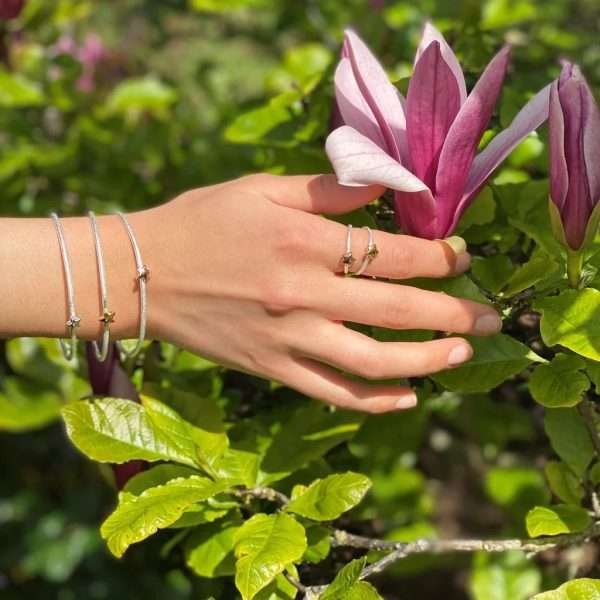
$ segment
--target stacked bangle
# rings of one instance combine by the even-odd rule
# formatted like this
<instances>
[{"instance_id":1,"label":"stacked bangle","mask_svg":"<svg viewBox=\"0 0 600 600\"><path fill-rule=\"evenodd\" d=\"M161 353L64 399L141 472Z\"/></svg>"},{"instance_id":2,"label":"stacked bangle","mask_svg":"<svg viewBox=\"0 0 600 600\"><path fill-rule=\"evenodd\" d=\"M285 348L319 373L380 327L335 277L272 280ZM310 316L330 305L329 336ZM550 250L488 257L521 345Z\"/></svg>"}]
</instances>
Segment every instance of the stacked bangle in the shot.
<instances>
[{"instance_id":1,"label":"stacked bangle","mask_svg":"<svg viewBox=\"0 0 600 600\"><path fill-rule=\"evenodd\" d=\"M56 213L52 211L51 216L55 226L58 238L67 289L67 294L69 313L69 317L66 322L66 326L69 333L69 341L67 344L63 339L59 339L59 343L62 351L66 359L69 360L76 356L77 340L76 330L80 325L81 320L76 311L75 304L74 290L72 274L68 249L63 227Z\"/></svg>"},{"instance_id":2,"label":"stacked bangle","mask_svg":"<svg viewBox=\"0 0 600 600\"><path fill-rule=\"evenodd\" d=\"M117 212L128 234L132 248L136 265L136 278L138 282L139 292L140 315L138 340L133 350L127 352L122 343L116 342L121 354L121 360L137 355L143 346L146 331L147 315L147 280L150 272L147 266L143 262L139 247L132 229L127 219L123 213Z\"/></svg>"},{"instance_id":3,"label":"stacked bangle","mask_svg":"<svg viewBox=\"0 0 600 600\"><path fill-rule=\"evenodd\" d=\"M103 332L101 345L100 347L96 341L92 341L94 351L98 360L102 362L105 361L108 355L110 344L110 324L114 322L115 318L115 312L110 310L108 306L108 296L105 269L101 243L97 223L93 211L89 211L88 214L91 224L95 247L101 296L102 308L102 315L99 319L103 324Z\"/></svg>"}]
</instances>

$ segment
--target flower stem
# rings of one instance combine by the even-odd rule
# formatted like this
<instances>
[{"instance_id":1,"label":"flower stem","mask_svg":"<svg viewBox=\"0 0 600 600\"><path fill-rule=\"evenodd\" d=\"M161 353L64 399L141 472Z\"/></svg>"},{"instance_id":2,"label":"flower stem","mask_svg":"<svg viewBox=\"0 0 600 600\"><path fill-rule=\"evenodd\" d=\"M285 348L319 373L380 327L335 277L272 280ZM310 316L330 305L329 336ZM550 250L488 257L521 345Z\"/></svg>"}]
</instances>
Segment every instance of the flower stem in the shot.
<instances>
[{"instance_id":1,"label":"flower stem","mask_svg":"<svg viewBox=\"0 0 600 600\"><path fill-rule=\"evenodd\" d=\"M576 289L579 287L583 262L583 253L581 250L575 251L576 250L567 249L567 276L570 287Z\"/></svg>"}]
</instances>

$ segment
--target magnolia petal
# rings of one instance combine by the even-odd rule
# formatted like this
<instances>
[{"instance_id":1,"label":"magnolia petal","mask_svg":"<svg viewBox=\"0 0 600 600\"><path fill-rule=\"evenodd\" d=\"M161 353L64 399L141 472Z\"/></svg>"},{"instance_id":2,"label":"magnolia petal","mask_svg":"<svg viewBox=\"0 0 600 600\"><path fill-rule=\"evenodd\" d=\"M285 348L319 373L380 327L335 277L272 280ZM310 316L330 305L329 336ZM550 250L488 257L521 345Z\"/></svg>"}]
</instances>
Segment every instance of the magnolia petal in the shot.
<instances>
[{"instance_id":1,"label":"magnolia petal","mask_svg":"<svg viewBox=\"0 0 600 600\"><path fill-rule=\"evenodd\" d=\"M412 171L435 192L435 180L439 157L447 134L460 108L459 92L454 75L442 57L439 42L433 41L422 54L416 65L410 81L407 97L407 131L408 145L411 159Z\"/></svg>"},{"instance_id":2,"label":"magnolia petal","mask_svg":"<svg viewBox=\"0 0 600 600\"><path fill-rule=\"evenodd\" d=\"M583 134L583 150L590 193L590 197L593 207L597 204L600 199L600 111L591 91L586 81L584 80L583 91L583 101L585 109L586 119Z\"/></svg>"},{"instance_id":3,"label":"magnolia petal","mask_svg":"<svg viewBox=\"0 0 600 600\"><path fill-rule=\"evenodd\" d=\"M564 140L564 118L558 94L558 82L554 82L551 87L549 106L549 152L550 198L561 212L568 193L569 177L565 155Z\"/></svg>"},{"instance_id":4,"label":"magnolia petal","mask_svg":"<svg viewBox=\"0 0 600 600\"><path fill-rule=\"evenodd\" d=\"M342 117L342 123L355 129L370 139L383 149L387 147L380 128L372 111L361 92L353 72L349 58L342 58L335 72L334 80L337 105Z\"/></svg>"},{"instance_id":5,"label":"magnolia petal","mask_svg":"<svg viewBox=\"0 0 600 600\"><path fill-rule=\"evenodd\" d=\"M430 22L426 22L424 28L421 40L416 53L415 60L415 66L429 45L434 41L439 43L442 56L444 60L452 72L456 80L458 87L461 106L467 98L467 90L463 72L455 54L439 30Z\"/></svg>"},{"instance_id":6,"label":"magnolia petal","mask_svg":"<svg viewBox=\"0 0 600 600\"><path fill-rule=\"evenodd\" d=\"M446 228L454 218L456 210L463 196L470 169L473 162L478 144L489 122L502 86L508 63L510 51L509 47L504 46L490 62L479 79L463 105L449 131L440 155L436 183L436 197L438 204L438 216Z\"/></svg>"},{"instance_id":7,"label":"magnolia petal","mask_svg":"<svg viewBox=\"0 0 600 600\"><path fill-rule=\"evenodd\" d=\"M491 174L510 152L530 133L539 127L548 117L550 89L552 85L548 85L531 98L515 117L510 125L503 131L493 138L483 151L475 158L470 172L465 191L465 196L469 196L476 192L485 182Z\"/></svg>"},{"instance_id":8,"label":"magnolia petal","mask_svg":"<svg viewBox=\"0 0 600 600\"><path fill-rule=\"evenodd\" d=\"M438 221L436 215L436 203L429 189L418 192L395 191L394 196L395 220L402 232L411 235L426 239L437 239L447 237L438 230Z\"/></svg>"},{"instance_id":9,"label":"magnolia petal","mask_svg":"<svg viewBox=\"0 0 600 600\"><path fill-rule=\"evenodd\" d=\"M587 176L583 144L583 140L586 123L586 104L584 103L585 85L583 77L575 65L572 70L572 75L558 86L558 96L564 119L564 145L565 159L569 176L568 192L561 210L566 237L570 247L577 248L581 246L585 233L586 225L592 210L592 204Z\"/></svg>"},{"instance_id":10,"label":"magnolia petal","mask_svg":"<svg viewBox=\"0 0 600 600\"><path fill-rule=\"evenodd\" d=\"M415 192L429 189L425 184L368 138L349 126L342 126L331 133L326 140L325 148L339 181L342 185L355 186L379 184L395 190Z\"/></svg>"},{"instance_id":11,"label":"magnolia petal","mask_svg":"<svg viewBox=\"0 0 600 600\"><path fill-rule=\"evenodd\" d=\"M359 88L365 100L371 109L380 128L387 145L388 153L405 164L408 154L406 139L406 123L405 114L396 88L391 83L384 69L359 36L353 30L346 30L343 52L348 55Z\"/></svg>"}]
</instances>

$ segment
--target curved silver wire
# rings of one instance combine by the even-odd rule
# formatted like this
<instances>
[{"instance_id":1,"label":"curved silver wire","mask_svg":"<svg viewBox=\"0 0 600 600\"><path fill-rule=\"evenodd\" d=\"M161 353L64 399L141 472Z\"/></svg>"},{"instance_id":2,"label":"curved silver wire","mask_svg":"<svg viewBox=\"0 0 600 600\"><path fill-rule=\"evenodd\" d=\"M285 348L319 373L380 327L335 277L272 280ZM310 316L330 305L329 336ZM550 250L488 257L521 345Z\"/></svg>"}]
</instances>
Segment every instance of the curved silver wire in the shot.
<instances>
[{"instance_id":1,"label":"curved silver wire","mask_svg":"<svg viewBox=\"0 0 600 600\"><path fill-rule=\"evenodd\" d=\"M354 276L358 276L362 275L372 261L375 259L379 252L376 245L374 241L374 236L372 231L367 225L362 228L368 230L368 242L367 247L363 256L362 262L358 270L353 273Z\"/></svg>"},{"instance_id":2,"label":"curved silver wire","mask_svg":"<svg viewBox=\"0 0 600 600\"><path fill-rule=\"evenodd\" d=\"M67 289L67 297L69 313L69 317L66 322L66 326L69 332L69 343L62 339L57 340L66 360L70 360L77 355L77 335L76 330L80 326L81 320L76 311L74 287L69 253L63 226L56 212L50 214L54 224L58 238Z\"/></svg>"},{"instance_id":3,"label":"curved silver wire","mask_svg":"<svg viewBox=\"0 0 600 600\"><path fill-rule=\"evenodd\" d=\"M147 315L147 280L150 273L149 269L143 262L140 249L134 234L133 230L126 217L122 212L117 212L127 232L131 243L136 265L136 278L138 282L139 290L140 317L138 339L136 345L133 350L127 351L121 342L117 341L116 343L120 353L120 357L123 362L127 358L131 358L137 355L141 349L143 345L146 333Z\"/></svg>"},{"instance_id":4,"label":"curved silver wire","mask_svg":"<svg viewBox=\"0 0 600 600\"><path fill-rule=\"evenodd\" d=\"M115 312L108 309L108 296L106 278L103 254L97 222L93 211L89 211L88 215L90 219L94 240L98 270L98 274L101 294L102 307L103 311L99 320L103 323L103 331L101 348L96 341L91 341L97 358L100 362L104 362L108 355L110 344L110 323L114 322L115 316Z\"/></svg>"}]
</instances>

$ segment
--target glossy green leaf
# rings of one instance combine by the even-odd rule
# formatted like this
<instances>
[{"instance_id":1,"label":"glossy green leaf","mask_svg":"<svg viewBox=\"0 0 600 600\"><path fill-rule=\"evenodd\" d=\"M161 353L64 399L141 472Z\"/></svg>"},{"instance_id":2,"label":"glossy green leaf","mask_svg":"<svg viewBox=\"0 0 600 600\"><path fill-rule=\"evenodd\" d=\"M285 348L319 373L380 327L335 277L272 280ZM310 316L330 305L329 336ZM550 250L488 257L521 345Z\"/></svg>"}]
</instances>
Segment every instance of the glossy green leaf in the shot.
<instances>
[{"instance_id":1,"label":"glossy green leaf","mask_svg":"<svg viewBox=\"0 0 600 600\"><path fill-rule=\"evenodd\" d=\"M552 446L557 455L568 465L575 474L582 477L595 454L586 426L577 410L573 408L558 408L556 409L547 409L545 413L544 426Z\"/></svg>"},{"instance_id":2,"label":"glossy green leaf","mask_svg":"<svg viewBox=\"0 0 600 600\"><path fill-rule=\"evenodd\" d=\"M178 417L177 413L162 404L159 410L157 401L152 402L149 410L134 401L116 398L103 398L90 401L75 402L64 407L62 413L70 439L81 451L91 458L100 462L122 463L135 459L154 461L163 460L176 462L190 466L198 466L198 461L195 445L190 433L190 425Z\"/></svg>"},{"instance_id":3,"label":"glossy green leaf","mask_svg":"<svg viewBox=\"0 0 600 600\"><path fill-rule=\"evenodd\" d=\"M542 506L537 506L533 508L527 513L526 520L526 525L528 533L530 537L550 536L562 534L582 531L590 524L591 520L590 516L586 510L578 506L563 504L564 505Z\"/></svg>"},{"instance_id":4,"label":"glossy green leaf","mask_svg":"<svg viewBox=\"0 0 600 600\"><path fill-rule=\"evenodd\" d=\"M562 354L557 354L550 363L537 366L530 378L529 383L530 393L539 404L551 408L569 407L574 406L580 402L584 393L590 387L590 382L586 375L580 371L585 368L585 361L578 356Z\"/></svg>"},{"instance_id":5,"label":"glossy green leaf","mask_svg":"<svg viewBox=\"0 0 600 600\"><path fill-rule=\"evenodd\" d=\"M536 595L530 600L600 600L600 579L582 578L568 581L555 590L544 592Z\"/></svg>"},{"instance_id":6,"label":"glossy green leaf","mask_svg":"<svg viewBox=\"0 0 600 600\"><path fill-rule=\"evenodd\" d=\"M555 259L542 251L539 250L534 253L529 261L514 269L512 275L508 280L506 286L502 291L503 296L510 297L538 284L548 279L555 277L560 270L559 266Z\"/></svg>"},{"instance_id":7,"label":"glossy green leaf","mask_svg":"<svg viewBox=\"0 0 600 600\"><path fill-rule=\"evenodd\" d=\"M371 486L371 482L369 478L361 474L350 472L342 474L336 474L315 481L308 488L304 488L292 494L292 498L286 507L286 510L316 521L326 521L333 520L360 503L362 499Z\"/></svg>"},{"instance_id":8,"label":"glossy green leaf","mask_svg":"<svg viewBox=\"0 0 600 600\"><path fill-rule=\"evenodd\" d=\"M534 309L542 313L541 332L544 341L548 346L561 345L568 348L577 353L593 360L600 360L600 291L593 289L584 289L579 291L573 290L564 291L560 295L548 297L538 300L534 304Z\"/></svg>"},{"instance_id":9,"label":"glossy green leaf","mask_svg":"<svg viewBox=\"0 0 600 600\"><path fill-rule=\"evenodd\" d=\"M539 357L525 345L504 334L499 334L489 337L467 337L474 350L473 358L463 366L441 372L433 376L434 380L449 390L468 393L489 391L503 382L510 377L519 373L534 361L542 361Z\"/></svg>"},{"instance_id":10,"label":"glossy green leaf","mask_svg":"<svg viewBox=\"0 0 600 600\"><path fill-rule=\"evenodd\" d=\"M173 88L154 77L143 78L126 80L120 83L112 92L108 98L106 106L109 112L130 115L136 117L145 111L160 116L166 116L169 108L177 99L177 93Z\"/></svg>"},{"instance_id":11,"label":"glossy green leaf","mask_svg":"<svg viewBox=\"0 0 600 600\"><path fill-rule=\"evenodd\" d=\"M325 559L329 554L331 547L331 533L328 528L320 525L313 524L306 527L307 547L301 562L318 563Z\"/></svg>"},{"instance_id":12,"label":"glossy green leaf","mask_svg":"<svg viewBox=\"0 0 600 600\"><path fill-rule=\"evenodd\" d=\"M255 515L243 524L236 532L234 538L234 550L236 558L236 585L242 596L243 600L252 600L258 592L269 584L289 564L300 559L304 553L307 543L304 528L292 517L284 513L270 515L262 514Z\"/></svg>"},{"instance_id":13,"label":"glossy green leaf","mask_svg":"<svg viewBox=\"0 0 600 600\"><path fill-rule=\"evenodd\" d=\"M2 68L0 71L0 107L21 107L38 106L44 102L44 95L41 89L37 83L29 80L17 73L11 73Z\"/></svg>"},{"instance_id":14,"label":"glossy green leaf","mask_svg":"<svg viewBox=\"0 0 600 600\"><path fill-rule=\"evenodd\" d=\"M507 283L513 274L515 269L513 264L509 257L503 254L499 254L491 257L474 257L472 260L472 271L473 275L483 288L487 289L492 293L497 294Z\"/></svg>"},{"instance_id":15,"label":"glossy green leaf","mask_svg":"<svg viewBox=\"0 0 600 600\"><path fill-rule=\"evenodd\" d=\"M360 581L359 577L366 563L366 557L352 561L343 567L322 594L318 600L336 600L340 599L365 600L377 600L382 598L373 587L366 582Z\"/></svg>"},{"instance_id":16,"label":"glossy green leaf","mask_svg":"<svg viewBox=\"0 0 600 600\"><path fill-rule=\"evenodd\" d=\"M130 545L144 540L158 531L175 523L190 506L207 499L227 489L229 482L216 482L201 476L173 479L164 485L147 489L138 496L123 491L119 496L119 503L116 509L102 524L101 535L106 541L111 552L118 557L122 556Z\"/></svg>"},{"instance_id":17,"label":"glossy green leaf","mask_svg":"<svg viewBox=\"0 0 600 600\"><path fill-rule=\"evenodd\" d=\"M544 468L545 475L551 490L560 500L568 504L579 504L584 496L584 490L580 480L566 464L558 461L548 461Z\"/></svg>"},{"instance_id":18,"label":"glossy green leaf","mask_svg":"<svg viewBox=\"0 0 600 600\"><path fill-rule=\"evenodd\" d=\"M242 522L238 517L197 527L186 541L184 550L186 563L198 576L211 578L231 575L235 574L234 537Z\"/></svg>"}]
</instances>

